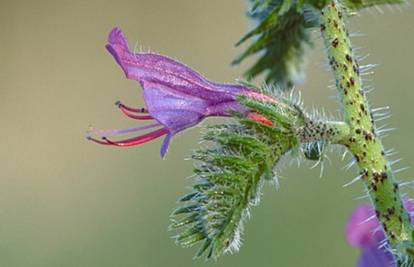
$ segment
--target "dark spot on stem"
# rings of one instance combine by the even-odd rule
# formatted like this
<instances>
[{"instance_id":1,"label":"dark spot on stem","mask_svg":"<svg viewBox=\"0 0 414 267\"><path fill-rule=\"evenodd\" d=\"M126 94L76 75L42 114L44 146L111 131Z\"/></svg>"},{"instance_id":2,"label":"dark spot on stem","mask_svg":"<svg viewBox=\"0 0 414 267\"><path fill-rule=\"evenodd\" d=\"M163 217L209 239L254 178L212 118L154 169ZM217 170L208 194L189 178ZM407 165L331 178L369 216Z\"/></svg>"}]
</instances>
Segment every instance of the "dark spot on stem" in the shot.
<instances>
[{"instance_id":1,"label":"dark spot on stem","mask_svg":"<svg viewBox=\"0 0 414 267\"><path fill-rule=\"evenodd\" d=\"M353 87L355 85L355 81L353 77L350 77L349 82Z\"/></svg>"},{"instance_id":2,"label":"dark spot on stem","mask_svg":"<svg viewBox=\"0 0 414 267\"><path fill-rule=\"evenodd\" d=\"M388 178L388 176L386 172L382 172L381 175L381 182L382 182Z\"/></svg>"},{"instance_id":3,"label":"dark spot on stem","mask_svg":"<svg viewBox=\"0 0 414 267\"><path fill-rule=\"evenodd\" d=\"M399 187L398 183L394 183L393 186L393 190L395 194L397 191L398 191Z\"/></svg>"},{"instance_id":4,"label":"dark spot on stem","mask_svg":"<svg viewBox=\"0 0 414 267\"><path fill-rule=\"evenodd\" d=\"M332 46L335 48L337 48L338 44L339 46L339 42L338 38L335 38L332 42Z\"/></svg>"}]
</instances>

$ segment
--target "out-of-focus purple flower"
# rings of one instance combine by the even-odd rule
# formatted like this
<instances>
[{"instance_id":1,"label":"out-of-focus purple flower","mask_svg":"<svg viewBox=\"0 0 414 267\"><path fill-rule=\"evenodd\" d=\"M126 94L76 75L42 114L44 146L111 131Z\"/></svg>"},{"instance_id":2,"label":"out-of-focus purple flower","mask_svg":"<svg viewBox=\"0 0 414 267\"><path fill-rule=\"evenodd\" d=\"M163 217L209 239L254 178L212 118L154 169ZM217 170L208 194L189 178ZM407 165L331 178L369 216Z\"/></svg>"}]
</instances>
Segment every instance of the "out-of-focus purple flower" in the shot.
<instances>
[{"instance_id":1,"label":"out-of-focus purple flower","mask_svg":"<svg viewBox=\"0 0 414 267\"><path fill-rule=\"evenodd\" d=\"M206 79L198 73L183 64L164 56L152 53L134 53L129 50L127 41L122 32L119 28L114 28L110 33L106 47L121 67L127 78L138 81L142 86L144 100L146 104L146 108L135 108L129 107L120 102L116 102L119 109L128 117L140 120L154 120L155 123L143 126L119 130L102 130L90 129L88 139L100 144L127 147L145 143L161 136L166 136L161 147L161 156L165 156L171 137L175 134L197 124L206 117L213 116L228 116L230 110L244 113L248 113L246 108L240 105L236 100L237 95L242 94L267 101L276 101L276 100L256 92L244 86L238 85L216 83ZM111 140L106 136L124 134L143 131L148 129L157 129L149 133L128 139L116 141ZM91 135L100 136L100 138L95 138ZM252 120L258 117L253 115Z\"/></svg>"},{"instance_id":2,"label":"out-of-focus purple flower","mask_svg":"<svg viewBox=\"0 0 414 267\"><path fill-rule=\"evenodd\" d=\"M361 248L362 252L358 260L357 267L395 267L394 257L387 249L386 243L384 243L385 237L384 233L377 218L376 217L375 212L372 206L368 204L362 204L354 209L347 223L346 230L346 236L350 245ZM414 204L412 199L404 199L405 208L411 213L414 211ZM411 219L413 222L413 217L411 214Z\"/></svg>"}]
</instances>

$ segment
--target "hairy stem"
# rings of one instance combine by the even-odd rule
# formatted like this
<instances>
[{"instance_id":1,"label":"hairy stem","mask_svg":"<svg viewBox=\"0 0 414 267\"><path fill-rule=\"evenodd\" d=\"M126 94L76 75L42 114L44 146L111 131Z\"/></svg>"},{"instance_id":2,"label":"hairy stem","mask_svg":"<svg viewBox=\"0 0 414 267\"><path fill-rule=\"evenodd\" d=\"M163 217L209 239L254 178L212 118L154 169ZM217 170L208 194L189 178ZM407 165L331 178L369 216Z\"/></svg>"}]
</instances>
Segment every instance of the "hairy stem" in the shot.
<instances>
[{"instance_id":1,"label":"hairy stem","mask_svg":"<svg viewBox=\"0 0 414 267\"><path fill-rule=\"evenodd\" d=\"M334 144L339 144L348 137L350 133L350 129L348 124L343 122L335 121L320 121L308 120L303 127L298 130L298 135L301 143L305 143L315 141L325 141Z\"/></svg>"},{"instance_id":2,"label":"hairy stem","mask_svg":"<svg viewBox=\"0 0 414 267\"><path fill-rule=\"evenodd\" d=\"M397 184L390 165L385 156L382 143L376 132L375 125L362 84L359 71L359 66L355 57L340 7L337 1L333 1L321 11L321 29L330 65L335 77L336 85L340 98L345 121L349 126L350 134L342 143L346 145L354 156L360 170L360 176L365 185L390 246L394 250L407 255L405 251L400 251L403 243L412 242L412 233L413 229L407 212L404 208Z\"/></svg>"}]
</instances>

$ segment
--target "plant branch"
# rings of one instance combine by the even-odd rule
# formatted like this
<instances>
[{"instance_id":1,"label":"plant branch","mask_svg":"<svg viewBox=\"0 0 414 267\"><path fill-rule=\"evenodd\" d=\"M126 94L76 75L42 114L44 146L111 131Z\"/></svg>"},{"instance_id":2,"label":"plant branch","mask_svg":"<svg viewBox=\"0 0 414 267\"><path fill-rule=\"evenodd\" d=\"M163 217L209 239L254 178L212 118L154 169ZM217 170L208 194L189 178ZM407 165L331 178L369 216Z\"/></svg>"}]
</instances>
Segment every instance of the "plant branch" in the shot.
<instances>
[{"instance_id":1,"label":"plant branch","mask_svg":"<svg viewBox=\"0 0 414 267\"><path fill-rule=\"evenodd\" d=\"M350 133L350 128L348 124L344 122L336 121L328 121L308 120L303 127L299 128L298 133L299 138L301 143L306 143L310 142L319 141L327 142L333 144L343 144L344 140L346 140Z\"/></svg>"},{"instance_id":2,"label":"plant branch","mask_svg":"<svg viewBox=\"0 0 414 267\"><path fill-rule=\"evenodd\" d=\"M360 169L360 176L375 208L376 215L381 224L391 249L395 252L399 265L402 257L408 258L408 249L404 244L411 243L413 239L412 233L413 229L409 216L403 205L399 192L399 188L392 171L390 162L386 159L381 140L376 131L374 120L369 107L360 76L359 66L353 52L347 29L343 19L343 14L337 1L333 1L321 11L321 30L325 45L330 66L335 76L337 90L340 97L345 121L349 126L350 132L348 139L343 141L353 155Z\"/></svg>"}]
</instances>

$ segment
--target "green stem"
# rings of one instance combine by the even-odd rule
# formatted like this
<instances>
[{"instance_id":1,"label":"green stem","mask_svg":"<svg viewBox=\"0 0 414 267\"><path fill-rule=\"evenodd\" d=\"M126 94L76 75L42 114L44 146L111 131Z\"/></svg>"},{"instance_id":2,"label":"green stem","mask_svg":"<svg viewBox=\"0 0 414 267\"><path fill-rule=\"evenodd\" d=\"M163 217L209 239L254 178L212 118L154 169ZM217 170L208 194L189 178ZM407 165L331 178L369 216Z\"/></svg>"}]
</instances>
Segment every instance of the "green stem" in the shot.
<instances>
[{"instance_id":1,"label":"green stem","mask_svg":"<svg viewBox=\"0 0 414 267\"><path fill-rule=\"evenodd\" d=\"M339 144L349 136L350 132L350 128L348 124L343 122L335 121L321 121L307 120L304 126L298 129L297 134L301 143L306 143L316 141L325 141L334 144Z\"/></svg>"},{"instance_id":2,"label":"green stem","mask_svg":"<svg viewBox=\"0 0 414 267\"><path fill-rule=\"evenodd\" d=\"M335 77L336 85L340 98L345 121L349 125L350 135L342 143L346 145L354 156L360 169L361 180L363 181L375 208L376 214L382 225L385 234L392 249L399 250L403 243L412 242L412 234L413 228L410 222L409 215L405 209L399 193L399 189L389 163L386 158L381 140L376 134L374 121L363 89L359 71L359 66L355 57L340 7L337 1L333 1L321 11L321 29L330 65ZM398 251L407 255L406 251Z\"/></svg>"}]
</instances>

